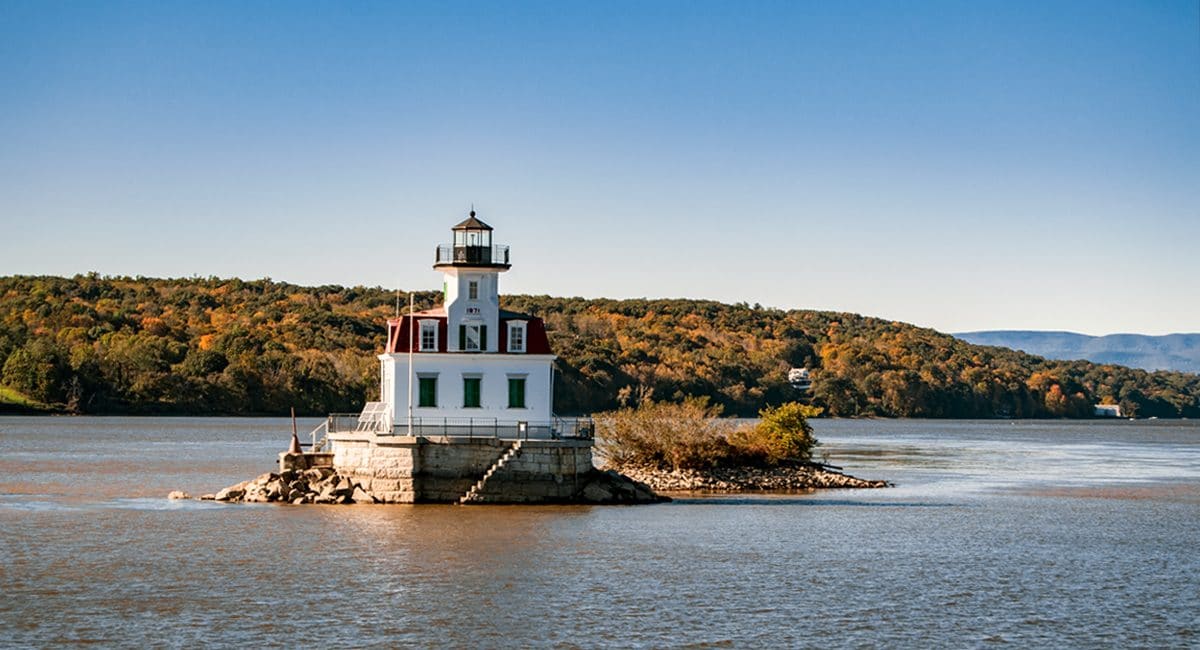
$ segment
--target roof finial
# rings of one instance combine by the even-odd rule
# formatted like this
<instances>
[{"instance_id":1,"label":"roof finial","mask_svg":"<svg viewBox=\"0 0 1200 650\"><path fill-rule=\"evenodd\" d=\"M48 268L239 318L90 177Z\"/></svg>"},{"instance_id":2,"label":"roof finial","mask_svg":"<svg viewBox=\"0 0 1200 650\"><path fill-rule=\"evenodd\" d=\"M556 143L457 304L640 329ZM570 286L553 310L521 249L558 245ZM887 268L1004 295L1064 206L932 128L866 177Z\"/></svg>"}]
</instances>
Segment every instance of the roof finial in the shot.
<instances>
[{"instance_id":1,"label":"roof finial","mask_svg":"<svg viewBox=\"0 0 1200 650\"><path fill-rule=\"evenodd\" d=\"M471 217L475 217L476 213L475 211L473 202L472 201L469 216Z\"/></svg>"}]
</instances>

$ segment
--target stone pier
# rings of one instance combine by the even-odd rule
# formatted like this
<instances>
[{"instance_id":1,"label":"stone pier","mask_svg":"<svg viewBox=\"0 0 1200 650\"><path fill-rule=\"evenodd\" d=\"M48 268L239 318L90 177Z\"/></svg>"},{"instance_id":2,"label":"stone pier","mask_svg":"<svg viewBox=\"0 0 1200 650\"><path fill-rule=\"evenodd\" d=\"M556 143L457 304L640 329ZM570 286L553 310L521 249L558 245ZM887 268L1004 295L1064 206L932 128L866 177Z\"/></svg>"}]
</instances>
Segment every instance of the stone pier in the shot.
<instances>
[{"instance_id":1,"label":"stone pier","mask_svg":"<svg viewBox=\"0 0 1200 650\"><path fill-rule=\"evenodd\" d=\"M328 440L333 456L333 467L339 474L349 477L375 498L388 503L456 503L475 487L474 503L546 503L570 501L578 497L592 473L592 441L587 439L533 439L520 441L520 446L502 466L496 466L501 457L511 450L517 441L491 438L437 437L380 435L366 432L329 433ZM495 465L495 470L481 486L477 485Z\"/></svg>"}]
</instances>

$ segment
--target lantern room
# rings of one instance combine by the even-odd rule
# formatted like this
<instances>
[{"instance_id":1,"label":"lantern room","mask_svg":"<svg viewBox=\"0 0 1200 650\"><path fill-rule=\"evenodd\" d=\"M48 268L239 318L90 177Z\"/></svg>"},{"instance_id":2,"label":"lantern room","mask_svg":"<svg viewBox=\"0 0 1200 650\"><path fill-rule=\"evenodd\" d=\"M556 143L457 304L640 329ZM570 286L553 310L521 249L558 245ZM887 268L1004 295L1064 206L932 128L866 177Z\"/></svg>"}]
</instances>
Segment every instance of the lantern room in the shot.
<instances>
[{"instance_id":1,"label":"lantern room","mask_svg":"<svg viewBox=\"0 0 1200 650\"><path fill-rule=\"evenodd\" d=\"M473 209L467 219L452 227L453 243L449 245L439 245L436 252L435 268L443 266L469 266L496 267L506 269L510 267L508 246L494 245L492 239L492 227L478 219Z\"/></svg>"}]
</instances>

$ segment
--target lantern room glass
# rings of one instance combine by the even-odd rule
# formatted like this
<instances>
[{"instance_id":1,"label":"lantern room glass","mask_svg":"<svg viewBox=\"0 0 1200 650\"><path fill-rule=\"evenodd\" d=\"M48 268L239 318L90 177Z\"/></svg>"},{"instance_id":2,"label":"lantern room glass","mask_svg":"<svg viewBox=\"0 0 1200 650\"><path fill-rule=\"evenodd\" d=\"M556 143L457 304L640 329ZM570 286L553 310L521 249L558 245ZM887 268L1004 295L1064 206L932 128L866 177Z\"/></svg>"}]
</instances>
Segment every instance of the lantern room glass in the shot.
<instances>
[{"instance_id":1,"label":"lantern room glass","mask_svg":"<svg viewBox=\"0 0 1200 650\"><path fill-rule=\"evenodd\" d=\"M491 247L491 231L484 229L468 228L454 231L455 240L454 243L456 247Z\"/></svg>"}]
</instances>

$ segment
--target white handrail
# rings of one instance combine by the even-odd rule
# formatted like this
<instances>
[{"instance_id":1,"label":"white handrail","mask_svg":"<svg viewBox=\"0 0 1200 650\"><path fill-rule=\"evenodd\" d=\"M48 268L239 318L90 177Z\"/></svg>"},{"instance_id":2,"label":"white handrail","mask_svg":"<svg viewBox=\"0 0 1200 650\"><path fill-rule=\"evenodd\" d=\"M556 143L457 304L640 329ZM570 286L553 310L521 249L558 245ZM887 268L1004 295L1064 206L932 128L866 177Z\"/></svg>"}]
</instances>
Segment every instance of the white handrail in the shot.
<instances>
[{"instance_id":1,"label":"white handrail","mask_svg":"<svg viewBox=\"0 0 1200 650\"><path fill-rule=\"evenodd\" d=\"M310 448L311 451L315 452L319 450L317 440L317 431L324 429L324 434L321 441L324 442L324 438L328 436L328 418L316 426L311 432L312 444Z\"/></svg>"}]
</instances>

